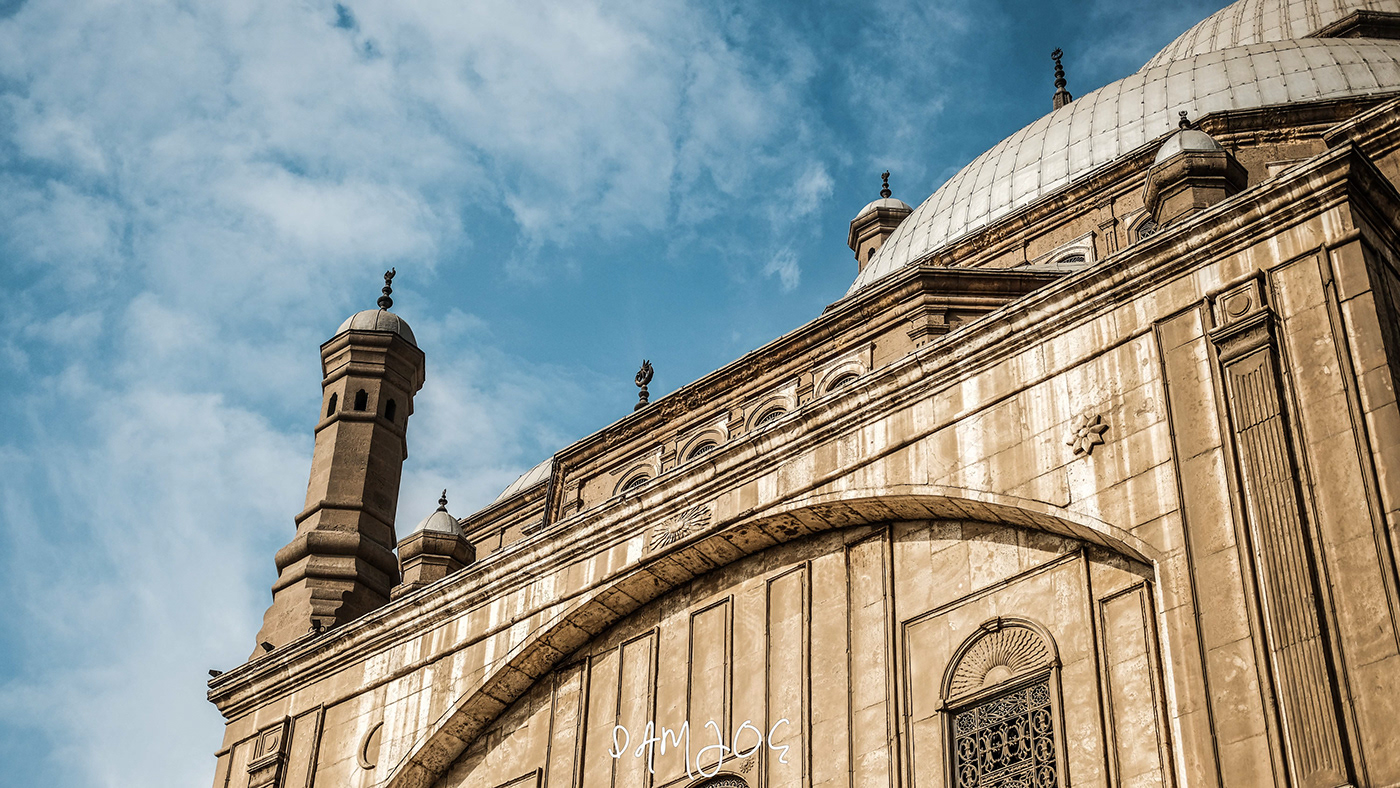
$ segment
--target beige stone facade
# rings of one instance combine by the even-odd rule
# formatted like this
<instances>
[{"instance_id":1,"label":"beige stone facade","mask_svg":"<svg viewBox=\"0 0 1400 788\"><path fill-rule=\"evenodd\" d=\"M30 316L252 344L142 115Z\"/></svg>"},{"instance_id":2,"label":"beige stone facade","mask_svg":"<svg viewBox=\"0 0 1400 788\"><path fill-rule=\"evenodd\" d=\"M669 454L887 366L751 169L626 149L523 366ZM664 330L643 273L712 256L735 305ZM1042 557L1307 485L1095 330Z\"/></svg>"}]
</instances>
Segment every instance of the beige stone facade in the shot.
<instances>
[{"instance_id":1,"label":"beige stone facade","mask_svg":"<svg viewBox=\"0 0 1400 788\"><path fill-rule=\"evenodd\" d=\"M1314 101L1202 113L1191 131L1214 141L1153 161L1178 131L1172 123L1143 144L960 237L928 247L835 303L814 321L559 452L481 513L411 530L411 581L387 595L379 554L413 395L433 352L391 328L345 328L323 352L398 362L352 366L326 386L344 402L358 373L372 396L399 396L398 416L357 440L329 442L338 411L323 402L307 510L297 537L301 575L284 574L255 658L210 682L209 696L229 721L214 776L215 788L342 786L537 788L716 786L1385 786L1400 785L1400 405L1400 40L1385 4L1352 3L1396 58L1395 84ZM892 226L879 239L852 231L863 274L906 247ZM1145 192L1173 207L1160 223L1143 209ZM1241 191L1218 180L1236 167L1248 177ZM341 608L324 601L335 582L347 588ZM284 589L310 588L311 607Z\"/></svg>"}]
</instances>

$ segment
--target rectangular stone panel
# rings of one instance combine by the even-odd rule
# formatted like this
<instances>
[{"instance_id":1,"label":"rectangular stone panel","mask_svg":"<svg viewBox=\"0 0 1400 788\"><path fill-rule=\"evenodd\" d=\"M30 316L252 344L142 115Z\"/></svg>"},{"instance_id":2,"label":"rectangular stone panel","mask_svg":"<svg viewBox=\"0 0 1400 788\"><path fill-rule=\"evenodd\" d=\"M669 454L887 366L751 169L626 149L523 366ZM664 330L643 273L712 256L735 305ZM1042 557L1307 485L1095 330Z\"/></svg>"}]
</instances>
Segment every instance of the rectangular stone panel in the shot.
<instances>
[{"instance_id":1,"label":"rectangular stone panel","mask_svg":"<svg viewBox=\"0 0 1400 788\"><path fill-rule=\"evenodd\" d=\"M693 758L700 759L702 748L718 743L720 736L727 740L730 727L730 652L731 602L727 598L692 615L690 621L690 651L689 720ZM699 767L708 769L720 758L717 750L710 750Z\"/></svg>"},{"instance_id":2,"label":"rectangular stone panel","mask_svg":"<svg viewBox=\"0 0 1400 788\"><path fill-rule=\"evenodd\" d=\"M880 788L891 785L892 773L888 699L890 695L887 651L890 640L886 586L886 537L881 534L849 546L847 553L847 580L850 590L849 605L851 712L850 749L852 761L852 783L855 788Z\"/></svg>"},{"instance_id":3,"label":"rectangular stone panel","mask_svg":"<svg viewBox=\"0 0 1400 788\"><path fill-rule=\"evenodd\" d=\"M807 666L806 606L807 584L806 570L804 566L768 581L767 706L766 720L759 723L765 736L773 734L767 745L778 748L767 755L767 785L771 788L797 788L801 786L807 755L805 689L808 675ZM737 746L747 750L752 740L752 731L748 731Z\"/></svg>"},{"instance_id":4,"label":"rectangular stone panel","mask_svg":"<svg viewBox=\"0 0 1400 788\"><path fill-rule=\"evenodd\" d=\"M579 750L582 735L585 662L560 669L554 676L555 686L551 725L551 738L548 763L545 777L547 785L558 786L572 786L578 784L580 763Z\"/></svg>"},{"instance_id":5,"label":"rectangular stone panel","mask_svg":"<svg viewBox=\"0 0 1400 788\"><path fill-rule=\"evenodd\" d=\"M618 723L628 731L628 748L615 762L615 785L644 787L650 784L652 752L642 744L647 738L647 725L653 721L653 689L655 634L653 630L620 646L621 656Z\"/></svg>"},{"instance_id":6,"label":"rectangular stone panel","mask_svg":"<svg viewBox=\"0 0 1400 788\"><path fill-rule=\"evenodd\" d=\"M1165 759L1166 747L1161 688L1151 627L1153 616L1151 595L1145 583L1100 601L1099 612L1102 636L1103 668L1107 686L1108 737L1113 771L1119 786L1167 786L1170 773Z\"/></svg>"},{"instance_id":7,"label":"rectangular stone panel","mask_svg":"<svg viewBox=\"0 0 1400 788\"><path fill-rule=\"evenodd\" d=\"M812 751L822 753L821 757L813 757L811 765L811 784L816 788L835 788L849 785L849 679L848 590L845 584L846 571L844 551L838 551L814 557L811 563L811 600L813 636L811 656L811 725L810 744Z\"/></svg>"},{"instance_id":8,"label":"rectangular stone panel","mask_svg":"<svg viewBox=\"0 0 1400 788\"><path fill-rule=\"evenodd\" d=\"M590 658L589 665L586 730L583 752L581 788L613 788L614 760L610 753L614 746L613 734L617 719L620 658L616 648Z\"/></svg>"}]
</instances>

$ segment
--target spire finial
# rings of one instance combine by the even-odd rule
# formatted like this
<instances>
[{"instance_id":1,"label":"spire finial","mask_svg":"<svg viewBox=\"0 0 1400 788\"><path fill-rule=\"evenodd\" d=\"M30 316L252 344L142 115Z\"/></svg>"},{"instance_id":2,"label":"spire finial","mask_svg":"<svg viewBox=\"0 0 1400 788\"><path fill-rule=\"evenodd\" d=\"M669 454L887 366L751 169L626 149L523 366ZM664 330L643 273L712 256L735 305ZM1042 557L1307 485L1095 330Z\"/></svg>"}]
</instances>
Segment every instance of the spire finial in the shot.
<instances>
[{"instance_id":1,"label":"spire finial","mask_svg":"<svg viewBox=\"0 0 1400 788\"><path fill-rule=\"evenodd\" d=\"M394 302L390 296L392 292L391 284L396 272L396 268L392 268L384 273L384 285L381 296L376 302L381 309L388 310Z\"/></svg>"},{"instance_id":2,"label":"spire finial","mask_svg":"<svg viewBox=\"0 0 1400 788\"><path fill-rule=\"evenodd\" d=\"M1188 117L1187 111L1183 110L1178 113L1179 117L1178 126L1182 129L1188 129L1192 127L1192 124Z\"/></svg>"},{"instance_id":3,"label":"spire finial","mask_svg":"<svg viewBox=\"0 0 1400 788\"><path fill-rule=\"evenodd\" d=\"M444 489L440 498L438 502L439 504L439 511L446 511L447 502L446 493L446 489Z\"/></svg>"},{"instance_id":4,"label":"spire finial","mask_svg":"<svg viewBox=\"0 0 1400 788\"><path fill-rule=\"evenodd\" d=\"M639 402L634 406L634 411L639 410L646 406L649 400L649 394L647 386L653 377L653 369L649 360L644 360L640 369L635 378L635 383L639 388Z\"/></svg>"},{"instance_id":5,"label":"spire finial","mask_svg":"<svg viewBox=\"0 0 1400 788\"><path fill-rule=\"evenodd\" d=\"M892 191L890 190L889 183L890 172L887 170L882 173L882 188L880 192L880 196L887 199L892 196Z\"/></svg>"},{"instance_id":6,"label":"spire finial","mask_svg":"<svg viewBox=\"0 0 1400 788\"><path fill-rule=\"evenodd\" d=\"M1073 99L1072 95L1066 90L1067 81L1061 60L1063 56L1062 49L1056 48L1052 53L1052 58L1055 64L1055 80L1054 84L1056 89L1052 99L1053 108L1058 109L1070 103Z\"/></svg>"}]
</instances>

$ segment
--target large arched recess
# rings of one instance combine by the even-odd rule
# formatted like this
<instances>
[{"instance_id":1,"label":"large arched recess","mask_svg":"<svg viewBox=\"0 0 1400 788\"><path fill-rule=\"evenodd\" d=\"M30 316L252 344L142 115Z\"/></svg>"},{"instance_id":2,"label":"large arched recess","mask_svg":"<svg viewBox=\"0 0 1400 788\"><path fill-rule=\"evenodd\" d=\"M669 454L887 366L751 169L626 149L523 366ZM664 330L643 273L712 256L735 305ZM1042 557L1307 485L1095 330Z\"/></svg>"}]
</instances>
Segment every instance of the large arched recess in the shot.
<instances>
[{"instance_id":1,"label":"large arched recess","mask_svg":"<svg viewBox=\"0 0 1400 788\"><path fill-rule=\"evenodd\" d=\"M710 527L665 551L645 557L604 584L580 596L523 641L448 710L395 767L384 788L429 788L494 720L560 661L643 605L713 569L781 543L831 529L901 520L973 520L1043 531L1095 544L1155 568L1162 556L1158 550L1121 529L1074 512L1036 501L972 490L924 485L900 485L809 494Z\"/></svg>"}]
</instances>

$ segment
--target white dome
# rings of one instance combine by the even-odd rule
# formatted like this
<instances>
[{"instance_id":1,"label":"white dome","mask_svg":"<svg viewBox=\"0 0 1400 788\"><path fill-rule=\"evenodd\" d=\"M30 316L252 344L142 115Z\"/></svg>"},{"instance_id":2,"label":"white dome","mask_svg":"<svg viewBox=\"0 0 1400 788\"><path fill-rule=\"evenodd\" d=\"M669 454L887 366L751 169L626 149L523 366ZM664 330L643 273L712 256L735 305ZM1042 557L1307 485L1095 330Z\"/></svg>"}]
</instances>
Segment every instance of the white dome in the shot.
<instances>
[{"instance_id":1,"label":"white dome","mask_svg":"<svg viewBox=\"0 0 1400 788\"><path fill-rule=\"evenodd\" d=\"M1400 0L1239 0L1195 25L1159 52L1143 66L1143 70L1208 53L1243 45L1301 39L1357 11L1400 13Z\"/></svg>"},{"instance_id":2,"label":"white dome","mask_svg":"<svg viewBox=\"0 0 1400 788\"><path fill-rule=\"evenodd\" d=\"M1400 91L1400 41L1357 39L1304 39L1234 47L1146 69L1088 94L1030 124L972 161L930 196L893 233L847 291L849 295L884 276L1010 214L1161 137L1177 127L1178 112L1184 110L1194 119L1214 112Z\"/></svg>"},{"instance_id":3,"label":"white dome","mask_svg":"<svg viewBox=\"0 0 1400 788\"><path fill-rule=\"evenodd\" d=\"M371 309L358 312L343 322L337 330L336 336L348 330L389 332L397 334L416 347L416 341L414 335L406 321L395 314L385 309Z\"/></svg>"},{"instance_id":4,"label":"white dome","mask_svg":"<svg viewBox=\"0 0 1400 788\"><path fill-rule=\"evenodd\" d=\"M855 218L857 220L872 212L880 208L908 211L912 210L911 206L896 198L880 198L869 203L859 211Z\"/></svg>"},{"instance_id":5,"label":"white dome","mask_svg":"<svg viewBox=\"0 0 1400 788\"><path fill-rule=\"evenodd\" d=\"M448 513L446 506L446 490L440 499L438 509L422 520L412 529L411 533L430 531L455 535L461 534L461 530L457 519Z\"/></svg>"},{"instance_id":6,"label":"white dome","mask_svg":"<svg viewBox=\"0 0 1400 788\"><path fill-rule=\"evenodd\" d=\"M1186 151L1195 152L1224 152L1224 148L1212 137L1204 132L1194 129L1184 129L1168 138L1159 149L1152 166L1160 164L1175 155Z\"/></svg>"}]
</instances>

